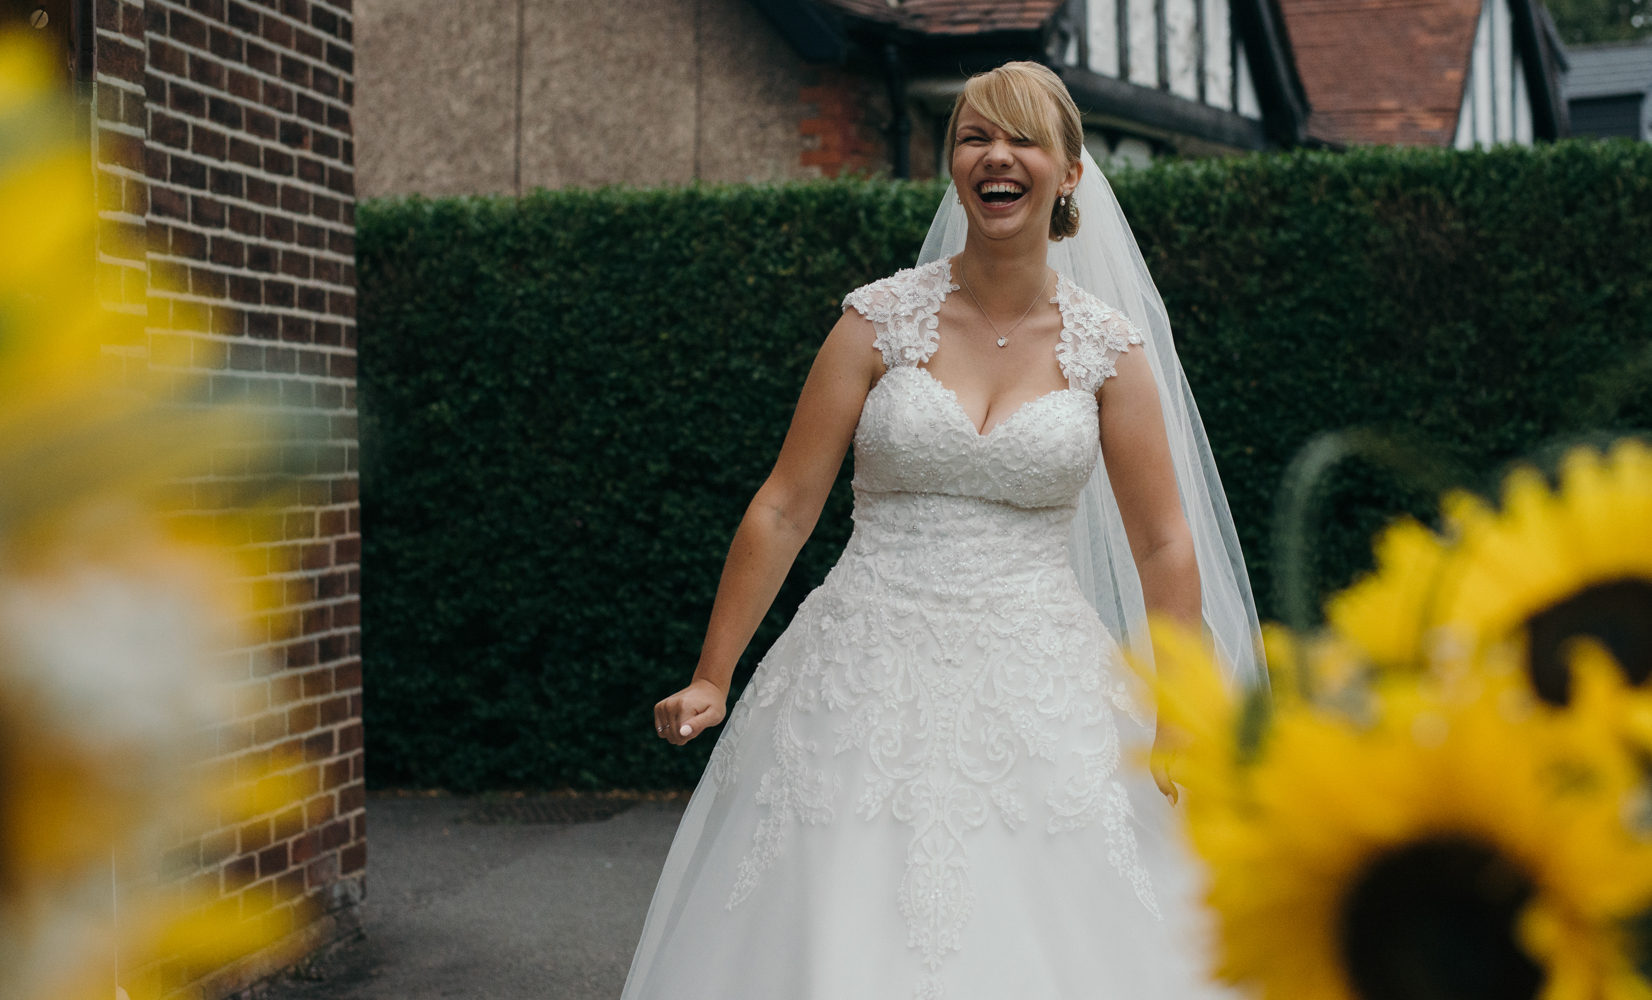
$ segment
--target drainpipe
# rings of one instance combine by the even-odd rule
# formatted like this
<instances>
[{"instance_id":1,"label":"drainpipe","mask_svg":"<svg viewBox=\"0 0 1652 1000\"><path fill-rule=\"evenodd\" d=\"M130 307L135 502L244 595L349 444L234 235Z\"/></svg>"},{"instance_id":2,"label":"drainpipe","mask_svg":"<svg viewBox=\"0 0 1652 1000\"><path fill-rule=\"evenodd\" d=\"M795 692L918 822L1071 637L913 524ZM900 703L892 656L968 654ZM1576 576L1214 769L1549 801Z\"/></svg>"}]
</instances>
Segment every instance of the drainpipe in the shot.
<instances>
[{"instance_id":1,"label":"drainpipe","mask_svg":"<svg viewBox=\"0 0 1652 1000\"><path fill-rule=\"evenodd\" d=\"M911 179L910 156L912 123L907 110L905 81L902 71L902 56L900 48L895 42L888 42L884 49L884 64L886 83L892 114L892 119L889 128L889 137L893 153L892 160L893 176L898 179Z\"/></svg>"}]
</instances>

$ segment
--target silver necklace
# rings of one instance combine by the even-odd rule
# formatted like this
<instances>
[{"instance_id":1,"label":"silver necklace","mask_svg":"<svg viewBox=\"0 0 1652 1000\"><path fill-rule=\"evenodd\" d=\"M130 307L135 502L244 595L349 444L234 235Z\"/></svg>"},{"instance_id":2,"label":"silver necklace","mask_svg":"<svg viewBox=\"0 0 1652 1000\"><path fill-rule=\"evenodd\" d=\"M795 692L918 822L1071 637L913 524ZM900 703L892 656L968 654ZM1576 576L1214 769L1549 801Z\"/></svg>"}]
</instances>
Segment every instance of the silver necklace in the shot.
<instances>
[{"instance_id":1,"label":"silver necklace","mask_svg":"<svg viewBox=\"0 0 1652 1000\"><path fill-rule=\"evenodd\" d=\"M1008 334L1013 332L1026 318L1042 296L1048 284L1048 274L1040 290L1019 319L1010 327L1008 331L1000 332L974 294L961 267L958 267L958 276L963 282L965 289L981 314L986 320L997 335L997 346L1003 349L1007 344Z\"/></svg>"}]
</instances>

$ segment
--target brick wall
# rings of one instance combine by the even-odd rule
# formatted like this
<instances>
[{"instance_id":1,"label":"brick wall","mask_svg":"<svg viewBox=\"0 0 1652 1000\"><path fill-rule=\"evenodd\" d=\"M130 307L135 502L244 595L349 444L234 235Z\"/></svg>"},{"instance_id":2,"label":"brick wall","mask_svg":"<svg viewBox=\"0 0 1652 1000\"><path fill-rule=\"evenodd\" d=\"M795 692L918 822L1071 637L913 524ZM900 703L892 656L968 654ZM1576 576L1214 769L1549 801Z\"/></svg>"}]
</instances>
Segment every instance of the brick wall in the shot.
<instances>
[{"instance_id":1,"label":"brick wall","mask_svg":"<svg viewBox=\"0 0 1652 1000\"><path fill-rule=\"evenodd\" d=\"M813 113L799 122L799 132L805 139L805 148L800 155L800 163L806 169L827 177L836 177L844 171L865 172L886 167L886 144L872 116L876 114L874 105L881 103L871 82L863 75L848 70L828 68L813 71L815 79L801 90L801 99L812 107ZM887 120L887 114L877 115L879 122Z\"/></svg>"},{"instance_id":2,"label":"brick wall","mask_svg":"<svg viewBox=\"0 0 1652 1000\"><path fill-rule=\"evenodd\" d=\"M174 959L134 970L131 992L227 996L353 929L353 909L364 893L366 859L359 611L360 513L357 494L352 106L354 81L351 0L85 0L95 24L94 144L100 217L98 290L109 307L134 315L132 343L109 345L110 358L164 384L203 386L213 402L252 402L280 416L269 423L290 480L270 513L243 539L265 610L248 623L253 645L235 655L237 720L211 736L209 767L240 782L261 775L289 793L293 803L268 816L221 816L216 828L194 832L168 856L169 873L210 894L222 918L259 919L278 943L259 956L218 970L191 968ZM236 482L258 476L266 449L251 441L245 451L226 450L204 474L179 486L176 516L210 518L228 509Z\"/></svg>"}]
</instances>

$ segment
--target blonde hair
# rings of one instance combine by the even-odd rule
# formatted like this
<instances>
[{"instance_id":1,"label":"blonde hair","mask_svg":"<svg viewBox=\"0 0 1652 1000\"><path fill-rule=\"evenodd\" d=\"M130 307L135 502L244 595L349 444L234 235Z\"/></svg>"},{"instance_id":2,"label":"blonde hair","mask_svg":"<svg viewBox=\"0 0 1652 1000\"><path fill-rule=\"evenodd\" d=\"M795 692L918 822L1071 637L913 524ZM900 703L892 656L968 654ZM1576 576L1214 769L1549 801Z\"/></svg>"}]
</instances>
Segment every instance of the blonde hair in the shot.
<instances>
[{"instance_id":1,"label":"blonde hair","mask_svg":"<svg viewBox=\"0 0 1652 1000\"><path fill-rule=\"evenodd\" d=\"M993 124L1016 137L1027 139L1069 164L1080 159L1083 147L1082 117L1065 86L1055 73L1041 64L1017 60L969 78L956 101L947 129L945 141L946 163L952 162L960 113L966 103ZM1080 218L1070 196L1068 208L1057 202L1051 211L1050 238L1055 241L1077 234Z\"/></svg>"}]
</instances>

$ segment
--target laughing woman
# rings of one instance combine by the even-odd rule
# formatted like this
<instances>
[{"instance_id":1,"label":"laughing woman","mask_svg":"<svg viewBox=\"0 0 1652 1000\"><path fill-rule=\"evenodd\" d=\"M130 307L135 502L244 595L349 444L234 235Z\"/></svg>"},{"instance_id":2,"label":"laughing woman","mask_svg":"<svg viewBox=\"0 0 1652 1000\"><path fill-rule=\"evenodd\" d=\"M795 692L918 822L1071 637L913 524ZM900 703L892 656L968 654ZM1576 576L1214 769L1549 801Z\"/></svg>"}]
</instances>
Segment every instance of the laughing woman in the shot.
<instances>
[{"instance_id":1,"label":"laughing woman","mask_svg":"<svg viewBox=\"0 0 1652 1000\"><path fill-rule=\"evenodd\" d=\"M655 707L656 735L681 745L723 722L732 670L814 526L847 449L855 448L855 529L842 557L769 652L734 708L676 836L625 987L624 1000L1187 999L1207 994L1188 864L1173 839L1175 784L1136 763L1155 735L1152 713L1121 656L1120 641L1139 647L1150 611L1206 626L1241 683L1255 681L1254 615L1233 529L1157 295L1106 181L1083 150L1080 116L1058 77L1037 64L1013 63L968 81L945 135L953 181L918 266L853 291L813 364L776 465L749 507L730 549L693 682Z\"/></svg>"}]
</instances>

